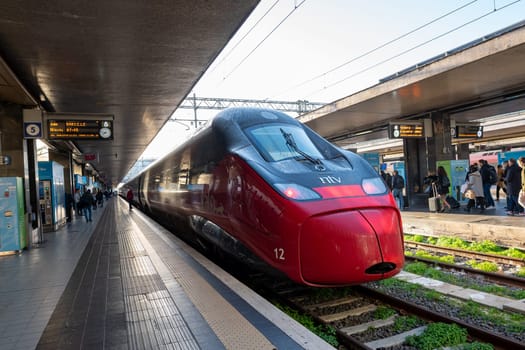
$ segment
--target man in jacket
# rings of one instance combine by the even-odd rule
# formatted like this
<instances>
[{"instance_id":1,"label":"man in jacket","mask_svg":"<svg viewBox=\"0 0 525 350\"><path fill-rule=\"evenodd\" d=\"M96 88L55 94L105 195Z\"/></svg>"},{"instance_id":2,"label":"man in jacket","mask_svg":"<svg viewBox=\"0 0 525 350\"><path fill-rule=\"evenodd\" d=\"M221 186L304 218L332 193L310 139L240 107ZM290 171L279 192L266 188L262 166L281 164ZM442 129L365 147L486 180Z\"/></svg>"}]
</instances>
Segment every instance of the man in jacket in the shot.
<instances>
[{"instance_id":1,"label":"man in jacket","mask_svg":"<svg viewBox=\"0 0 525 350\"><path fill-rule=\"evenodd\" d=\"M485 198L486 208L495 206L495 203L491 194L491 189L492 185L490 173L490 169L491 165L487 164L489 163L483 159L479 159L479 163L481 167L479 171L480 172L483 186L484 198Z\"/></svg>"},{"instance_id":2,"label":"man in jacket","mask_svg":"<svg viewBox=\"0 0 525 350\"><path fill-rule=\"evenodd\" d=\"M400 210L403 210L404 206L403 189L405 186L403 177L399 174L397 170L394 170L392 178L392 193L396 202L397 205Z\"/></svg>"},{"instance_id":3,"label":"man in jacket","mask_svg":"<svg viewBox=\"0 0 525 350\"><path fill-rule=\"evenodd\" d=\"M91 222L92 220L92 207L94 200L93 196L90 189L88 189L82 196L80 202L84 215L86 222Z\"/></svg>"}]
</instances>

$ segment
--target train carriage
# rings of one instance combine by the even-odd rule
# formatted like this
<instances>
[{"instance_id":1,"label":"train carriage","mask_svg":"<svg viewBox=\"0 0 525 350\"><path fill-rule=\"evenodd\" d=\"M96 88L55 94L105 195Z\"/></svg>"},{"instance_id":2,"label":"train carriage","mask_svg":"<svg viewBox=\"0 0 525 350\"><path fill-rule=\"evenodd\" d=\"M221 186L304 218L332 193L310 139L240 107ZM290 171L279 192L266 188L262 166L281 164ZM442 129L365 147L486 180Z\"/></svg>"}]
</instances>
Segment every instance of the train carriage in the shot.
<instances>
[{"instance_id":1,"label":"train carriage","mask_svg":"<svg viewBox=\"0 0 525 350\"><path fill-rule=\"evenodd\" d=\"M283 273L296 282L314 286L332 286L356 284L390 277L399 272L403 265L404 257L401 217L390 192L380 177L369 164L356 154L336 147L302 124L283 113L271 110L246 108L234 108L222 111L183 145L147 169L129 184L138 189L138 206L161 221L181 223L190 228L194 239L202 244L216 246L248 263L263 263Z\"/></svg>"}]
</instances>

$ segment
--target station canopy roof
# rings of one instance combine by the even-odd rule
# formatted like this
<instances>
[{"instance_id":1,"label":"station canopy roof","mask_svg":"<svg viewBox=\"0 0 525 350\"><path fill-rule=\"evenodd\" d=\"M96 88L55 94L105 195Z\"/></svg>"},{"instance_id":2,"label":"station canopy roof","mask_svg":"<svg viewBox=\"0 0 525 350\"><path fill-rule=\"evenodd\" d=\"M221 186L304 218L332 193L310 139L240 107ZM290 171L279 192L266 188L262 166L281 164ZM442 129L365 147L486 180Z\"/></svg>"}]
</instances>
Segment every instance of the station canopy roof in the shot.
<instances>
[{"instance_id":1,"label":"station canopy roof","mask_svg":"<svg viewBox=\"0 0 525 350\"><path fill-rule=\"evenodd\" d=\"M53 1L3 0L0 13L0 100L19 104L29 108L39 106L47 112L65 113L72 116L79 114L101 114L114 116L114 140L80 140L55 142L55 146L78 150L82 154L96 154L99 160L93 164L105 182L115 185L123 178L161 128L258 3L256 0L236 0L110 1L96 0L85 2L62 0Z\"/></svg>"}]
</instances>

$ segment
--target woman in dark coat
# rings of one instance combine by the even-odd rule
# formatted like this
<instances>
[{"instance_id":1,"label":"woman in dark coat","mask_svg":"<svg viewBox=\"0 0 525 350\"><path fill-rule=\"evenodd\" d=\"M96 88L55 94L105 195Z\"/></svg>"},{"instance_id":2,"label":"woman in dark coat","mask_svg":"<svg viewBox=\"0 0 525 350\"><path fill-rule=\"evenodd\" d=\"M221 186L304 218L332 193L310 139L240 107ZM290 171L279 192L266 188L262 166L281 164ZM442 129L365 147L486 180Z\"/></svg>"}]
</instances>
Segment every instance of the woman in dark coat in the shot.
<instances>
[{"instance_id":1,"label":"woman in dark coat","mask_svg":"<svg viewBox=\"0 0 525 350\"><path fill-rule=\"evenodd\" d=\"M438 176L437 185L437 190L442 202L442 208L441 210L442 212L451 210L451 205L447 202L446 198L449 192L450 182L450 180L447 175L446 171L443 166L439 166L437 170L437 178Z\"/></svg>"},{"instance_id":2,"label":"woman in dark coat","mask_svg":"<svg viewBox=\"0 0 525 350\"><path fill-rule=\"evenodd\" d=\"M518 203L518 196L521 189L521 169L516 162L515 158L509 158L509 166L507 169L506 179L507 191L507 195L509 198L509 205L507 209L507 215L522 215L523 209Z\"/></svg>"}]
</instances>

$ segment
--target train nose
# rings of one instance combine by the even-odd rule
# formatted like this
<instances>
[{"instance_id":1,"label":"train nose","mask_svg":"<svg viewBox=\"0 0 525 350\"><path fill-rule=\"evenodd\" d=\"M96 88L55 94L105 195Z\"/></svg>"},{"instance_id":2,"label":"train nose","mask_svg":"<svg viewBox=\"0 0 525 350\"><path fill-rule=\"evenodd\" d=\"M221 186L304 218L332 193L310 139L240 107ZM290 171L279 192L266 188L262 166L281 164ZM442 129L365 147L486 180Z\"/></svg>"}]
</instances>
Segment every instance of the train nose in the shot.
<instances>
[{"instance_id":1,"label":"train nose","mask_svg":"<svg viewBox=\"0 0 525 350\"><path fill-rule=\"evenodd\" d=\"M301 272L304 280L313 284L330 285L360 283L391 277L400 271L404 262L404 253L400 219L397 211L392 208L367 208L311 217L305 223L301 232L300 243L300 254Z\"/></svg>"}]
</instances>

